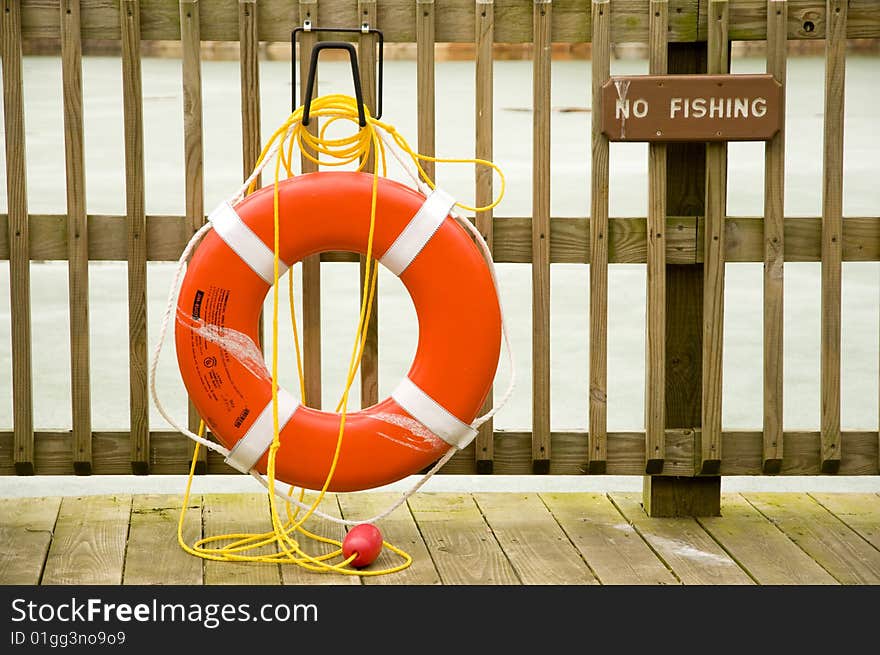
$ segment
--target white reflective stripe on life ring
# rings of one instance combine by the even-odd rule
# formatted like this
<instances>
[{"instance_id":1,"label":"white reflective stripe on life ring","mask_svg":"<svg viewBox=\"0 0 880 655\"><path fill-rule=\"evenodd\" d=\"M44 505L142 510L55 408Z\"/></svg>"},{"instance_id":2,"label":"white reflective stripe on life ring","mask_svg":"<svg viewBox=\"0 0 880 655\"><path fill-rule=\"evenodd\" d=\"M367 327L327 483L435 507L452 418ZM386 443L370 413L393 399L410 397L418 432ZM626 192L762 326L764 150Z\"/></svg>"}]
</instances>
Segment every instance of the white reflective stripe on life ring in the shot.
<instances>
[{"instance_id":1,"label":"white reflective stripe on life ring","mask_svg":"<svg viewBox=\"0 0 880 655\"><path fill-rule=\"evenodd\" d=\"M242 220L236 211L229 203L224 201L213 210L208 218L219 237L259 276L271 286L274 282L274 253ZM288 265L279 260L279 278L289 269Z\"/></svg>"},{"instance_id":2,"label":"white reflective stripe on life ring","mask_svg":"<svg viewBox=\"0 0 880 655\"><path fill-rule=\"evenodd\" d=\"M273 403L271 399L247 431L231 450L225 461L229 465L244 473L248 473L262 457L272 444L274 434ZM278 392L278 406L279 432L284 428L299 407L299 403L296 398L279 387Z\"/></svg>"},{"instance_id":3,"label":"white reflective stripe on life ring","mask_svg":"<svg viewBox=\"0 0 880 655\"><path fill-rule=\"evenodd\" d=\"M424 425L429 431L450 445L461 449L468 445L477 435L477 430L462 421L443 407L416 385L406 376L391 395L391 398L414 418Z\"/></svg>"},{"instance_id":4,"label":"white reflective stripe on life ring","mask_svg":"<svg viewBox=\"0 0 880 655\"><path fill-rule=\"evenodd\" d=\"M379 261L396 276L400 276L418 255L436 232L455 204L454 198L440 189L435 189L426 199L415 215L401 232Z\"/></svg>"}]
</instances>

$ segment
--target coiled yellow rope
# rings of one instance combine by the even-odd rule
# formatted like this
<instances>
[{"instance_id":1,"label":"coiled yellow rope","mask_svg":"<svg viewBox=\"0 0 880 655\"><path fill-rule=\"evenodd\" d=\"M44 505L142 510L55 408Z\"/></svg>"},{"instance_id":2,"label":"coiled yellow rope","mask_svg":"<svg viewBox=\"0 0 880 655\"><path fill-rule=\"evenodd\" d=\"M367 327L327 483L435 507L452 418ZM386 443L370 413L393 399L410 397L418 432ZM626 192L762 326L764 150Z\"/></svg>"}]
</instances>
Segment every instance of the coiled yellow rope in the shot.
<instances>
[{"instance_id":1,"label":"coiled yellow rope","mask_svg":"<svg viewBox=\"0 0 880 655\"><path fill-rule=\"evenodd\" d=\"M310 117L325 119L317 135L310 133L302 124L303 107L299 108L274 132L261 153L255 171L261 169L270 153L276 152L274 176L274 266L271 373L273 410L273 440L269 450L267 472L272 531L258 534L238 533L206 537L198 540L190 547L183 538L183 527L200 446L195 446L178 526L178 543L187 553L208 560L284 564L295 564L314 572L334 572L347 575L372 576L394 573L410 566L413 557L384 540L382 545L401 558L400 564L384 569L357 569L349 566L357 553L336 563L330 561L342 557L342 542L312 533L303 526L320 504L332 480L342 446L349 394L362 358L376 289L379 263L372 258L373 236L375 227L379 169L374 166L369 230L361 308L344 388L336 408L340 418L336 447L324 484L309 508L299 518L300 506L293 510L290 502L285 503L286 522L279 515L274 491L276 454L280 444L278 405L278 361L279 199L278 188L282 166L288 178L294 176L292 163L295 144L307 159L319 165L337 167L357 163L357 170L364 170L374 153L378 153L383 177L387 172L386 147L377 130L377 126L391 136L395 145L411 158L422 179L433 189L434 185L421 167L420 160L444 163L469 163L491 167L498 173L501 183L500 194L490 205L483 207L457 206L470 211L486 211L498 205L504 194L504 176L499 167L491 162L479 159L448 159L425 156L415 152L393 126L373 119L365 106L367 125L351 135L328 139L327 130L338 121L358 123L358 109L354 98L342 95L328 95L312 100ZM293 268L287 280L297 368L303 404L307 403L298 331L294 308ZM315 557L306 553L294 537L296 533L319 542L337 546L330 552ZM274 546L274 553L257 555L253 551L268 546ZM199 436L204 437L205 425L202 420L199 427ZM300 489L298 501L302 505L306 490ZM252 182L246 192L252 192L256 182Z\"/></svg>"}]
</instances>

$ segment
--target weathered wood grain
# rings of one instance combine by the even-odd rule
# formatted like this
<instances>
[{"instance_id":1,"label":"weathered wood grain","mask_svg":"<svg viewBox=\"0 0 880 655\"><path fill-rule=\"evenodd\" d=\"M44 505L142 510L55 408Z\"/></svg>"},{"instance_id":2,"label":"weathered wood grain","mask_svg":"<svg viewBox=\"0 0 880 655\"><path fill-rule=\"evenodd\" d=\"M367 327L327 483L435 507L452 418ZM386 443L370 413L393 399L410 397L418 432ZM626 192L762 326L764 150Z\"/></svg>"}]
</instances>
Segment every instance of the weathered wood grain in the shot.
<instances>
[{"instance_id":1,"label":"weathered wood grain","mask_svg":"<svg viewBox=\"0 0 880 655\"><path fill-rule=\"evenodd\" d=\"M204 538L228 534L272 533L272 526L270 518L267 494L206 494L203 498L203 534ZM205 584L262 585L277 585L282 581L278 563L268 563L213 561L207 560L204 565L204 574ZM267 545L248 552L249 555L267 555L277 551L273 545ZM220 547L231 542L210 543L210 547Z\"/></svg>"},{"instance_id":2,"label":"weathered wood grain","mask_svg":"<svg viewBox=\"0 0 880 655\"><path fill-rule=\"evenodd\" d=\"M672 569L683 584L690 585L720 584L725 585L753 584L752 580L693 518L649 518L640 504L638 494L611 494L611 498L620 511L664 562Z\"/></svg>"},{"instance_id":3,"label":"weathered wood grain","mask_svg":"<svg viewBox=\"0 0 880 655\"><path fill-rule=\"evenodd\" d=\"M379 356L378 329L379 316L378 295L378 278L371 310L367 318L367 330L360 365L360 383L361 407L365 408L378 403L378 378ZM358 37L358 59L359 73L364 103L374 116L377 112L377 49L378 39L376 35L360 33ZM357 5L358 16L355 25L366 25L370 28L380 29L378 18L376 0L358 0ZM361 303L370 291L363 286L367 270L365 256L360 256L360 275ZM370 155L363 170L373 173L376 163L375 155ZM372 266L378 265L374 261Z\"/></svg>"},{"instance_id":4,"label":"weathered wood grain","mask_svg":"<svg viewBox=\"0 0 880 655\"><path fill-rule=\"evenodd\" d=\"M880 495L865 493L810 493L811 497L880 551Z\"/></svg>"},{"instance_id":5,"label":"weathered wood grain","mask_svg":"<svg viewBox=\"0 0 880 655\"><path fill-rule=\"evenodd\" d=\"M138 0L121 0L119 16L121 32L125 155L125 171L128 283L129 376L131 447L131 471L136 474L147 474L149 470L149 414L146 305L147 287L147 245L145 201L143 112L140 49L140 4Z\"/></svg>"},{"instance_id":6,"label":"weathered wood grain","mask_svg":"<svg viewBox=\"0 0 880 655\"><path fill-rule=\"evenodd\" d=\"M475 3L475 32L474 36L476 53L475 72L475 157L487 161L493 160L494 73L493 47L494 39L494 0L480 0ZM475 442L476 469L480 473L491 473L493 469L494 447L494 421L490 419L480 426ZM489 206L493 201L494 181L492 168L478 165L475 169L475 207ZM474 223L494 256L493 210L477 213ZM481 416L492 408L494 400L491 387L480 412Z\"/></svg>"},{"instance_id":7,"label":"weathered wood grain","mask_svg":"<svg viewBox=\"0 0 880 655\"><path fill-rule=\"evenodd\" d=\"M29 250L30 242L27 202L25 121L23 99L21 24L20 3L15 0L5 0L0 33L0 57L2 61L3 92L8 220L4 230L8 247L12 358L12 411L15 436L14 463L19 474L34 474L33 393L33 380L31 346L30 254Z\"/></svg>"},{"instance_id":8,"label":"weathered wood grain","mask_svg":"<svg viewBox=\"0 0 880 655\"><path fill-rule=\"evenodd\" d=\"M468 42L473 31L472 0L445 0L437 11L437 42ZM612 29L616 42L646 42L648 37L648 0L615 0L615 14ZM591 24L589 12L584 12L584 3L577 0L554 0L554 11L560 19L553 29L554 42L590 42ZM788 23L788 36L792 39L823 39L826 31L824 0L791 0L792 13ZM175 40L179 38L178 0L152 0L145 7L143 22L143 39ZM731 38L738 40L760 40L766 38L766 0L736 0L731 17ZM499 16L498 43L523 43L531 40L531 9L528 4L514 0L501 0L497 5ZM698 0L670 0L670 42L689 42L706 39L706 16L701 14L698 33L697 14ZM259 36L261 41L285 42L290 39L290 27L296 21L296 7L288 0L260 0L261 12L266 20L261 21ZM387 41L414 42L416 29L411 0L384 0L379 7L379 18L384 23ZM119 39L119 28L116 6L105 0L85 0L84 5L84 39ZM41 0L24 0L22 27L25 39L57 37L58 19L55 5ZM236 0L213 0L204 35L205 40L237 41ZM875 0L851 0L847 33L848 38L877 38L880 34L875 12ZM324 0L326 7L322 9L321 20L324 25L357 25L357 9L345 0Z\"/></svg>"},{"instance_id":9,"label":"weathered wood grain","mask_svg":"<svg viewBox=\"0 0 880 655\"><path fill-rule=\"evenodd\" d=\"M54 532L54 537L48 553L41 583L47 585L101 584L117 585L122 582L123 569L132 499L130 495L111 496L67 497L63 499Z\"/></svg>"},{"instance_id":10,"label":"weathered wood grain","mask_svg":"<svg viewBox=\"0 0 880 655\"><path fill-rule=\"evenodd\" d=\"M609 237L609 143L601 128L602 88L610 73L611 22L614 11L607 0L592 0L592 77L591 196L589 231L590 266L589 271L589 373L588 418L589 444L586 463L589 472L602 473L607 466L607 321Z\"/></svg>"},{"instance_id":11,"label":"weathered wood grain","mask_svg":"<svg viewBox=\"0 0 880 655\"><path fill-rule=\"evenodd\" d=\"M80 0L65 0L59 4L61 16L61 54L63 89L66 187L67 202L69 322L71 360L71 389L74 461L74 471L79 474L89 474L91 470L91 428L89 334L89 303L88 284L89 262L85 196L85 177L80 19Z\"/></svg>"},{"instance_id":12,"label":"weathered wood grain","mask_svg":"<svg viewBox=\"0 0 880 655\"><path fill-rule=\"evenodd\" d=\"M240 44L240 88L242 147L242 180L248 179L255 167L261 150L259 59L259 8L263 6L254 0L239 0L237 9L238 23L238 40ZM255 188L261 187L261 178L257 178Z\"/></svg>"},{"instance_id":13,"label":"weathered wood grain","mask_svg":"<svg viewBox=\"0 0 880 655\"><path fill-rule=\"evenodd\" d=\"M703 287L702 350L702 438L697 469L700 474L717 474L722 456L721 448L724 296L725 263L724 258L724 244L727 191L727 145L723 142L706 143L706 186L704 248L705 257ZM708 0L708 45L707 74L721 74L729 72L728 37L728 0Z\"/></svg>"},{"instance_id":14,"label":"weathered wood grain","mask_svg":"<svg viewBox=\"0 0 880 655\"><path fill-rule=\"evenodd\" d=\"M665 143L650 143L648 147L648 212L646 230L646 332L645 377L646 474L653 474L662 470L665 456L665 433L666 417L665 412L666 274L666 190L667 184L666 165L667 153ZM668 0L653 0L650 9L649 74L660 75L667 73L667 60Z\"/></svg>"},{"instance_id":15,"label":"weathered wood grain","mask_svg":"<svg viewBox=\"0 0 880 655\"><path fill-rule=\"evenodd\" d=\"M534 0L533 11L534 29L533 64L532 201L531 239L532 243L532 446L533 473L548 473L551 456L550 430L551 426L550 403L550 205L551 180L550 137L551 70L551 43L552 3L547 0Z\"/></svg>"},{"instance_id":16,"label":"weathered wood grain","mask_svg":"<svg viewBox=\"0 0 880 655\"><path fill-rule=\"evenodd\" d=\"M473 494L482 514L515 570L522 584L545 585L587 585L600 583L538 495L533 493L505 493L498 492Z\"/></svg>"},{"instance_id":17,"label":"weathered wood grain","mask_svg":"<svg viewBox=\"0 0 880 655\"><path fill-rule=\"evenodd\" d=\"M184 181L186 214L182 239L187 240L203 225L205 219L203 169L203 127L201 63L200 12L199 0L184 0L180 4L182 63L183 124L184 132ZM188 404L188 430L198 434L200 418L191 398ZM207 448L200 448L195 471L199 475L205 472L207 465Z\"/></svg>"},{"instance_id":18,"label":"weathered wood grain","mask_svg":"<svg viewBox=\"0 0 880 655\"><path fill-rule=\"evenodd\" d=\"M808 585L837 584L836 580L765 518L739 494L724 494L722 498L722 517L697 517L702 527L724 548L727 553L761 585Z\"/></svg>"},{"instance_id":19,"label":"weathered wood grain","mask_svg":"<svg viewBox=\"0 0 880 655\"><path fill-rule=\"evenodd\" d=\"M541 498L598 579L604 585L655 585L680 584L675 577L619 512L604 493L542 493Z\"/></svg>"},{"instance_id":20,"label":"weathered wood grain","mask_svg":"<svg viewBox=\"0 0 880 655\"><path fill-rule=\"evenodd\" d=\"M749 502L780 529L796 544L842 584L877 584L880 580L880 551L873 547L843 522L806 494L763 494L749 493L743 495Z\"/></svg>"},{"instance_id":21,"label":"weathered wood grain","mask_svg":"<svg viewBox=\"0 0 880 655\"><path fill-rule=\"evenodd\" d=\"M721 471L722 475L760 475L762 468L763 437L761 431L727 431L721 434L725 450ZM840 473L844 475L878 475L878 439L875 431L842 431L841 436L843 454ZM190 471L191 455L188 440L177 433L166 431L152 431L151 436L151 473L185 475ZM70 431L37 431L35 435L35 462L39 475L69 475L72 465L72 444ZM629 432L609 432L608 475L640 475L644 474L645 434L642 430ZM785 431L786 453L780 473L784 475L814 475L820 472L819 431ZM529 432L495 431L495 473L517 475L531 473L531 436ZM94 451L93 474L130 474L129 451L129 432L115 432L93 432ZM586 431L551 432L552 445L555 454L549 472L554 475L581 475L587 473L584 463L587 444ZM667 454L661 474L665 476L694 476L693 454L695 435L693 429L670 429L666 433ZM476 474L474 446L470 445L452 458L442 470L444 474ZM0 430L0 475L14 475L13 448L13 432ZM208 457L208 473L230 474L234 472L219 454L211 452Z\"/></svg>"},{"instance_id":22,"label":"weathered wood grain","mask_svg":"<svg viewBox=\"0 0 880 655\"><path fill-rule=\"evenodd\" d=\"M382 533L385 541L409 554L413 559L411 565L403 570L392 574L363 577L362 582L367 585L440 585L440 576L435 567L430 553L407 504L405 503L376 524ZM401 497L396 493L370 491L365 493L341 494L338 499L345 519L362 521L380 514ZM371 569L387 569L402 564L402 558L385 547Z\"/></svg>"},{"instance_id":23,"label":"weathered wood grain","mask_svg":"<svg viewBox=\"0 0 880 655\"><path fill-rule=\"evenodd\" d=\"M417 51L416 56L417 136L418 152L423 155L435 156L435 4L434 0L416 0L415 6L416 38ZM435 166L433 161L424 161L420 163L429 178L435 179Z\"/></svg>"},{"instance_id":24,"label":"weathered wood grain","mask_svg":"<svg viewBox=\"0 0 880 655\"><path fill-rule=\"evenodd\" d=\"M697 260L674 261L667 248L665 326L665 423L668 428L691 429L701 424L702 315L703 273L701 266L693 264ZM705 213L705 145L698 142L667 143L666 211L678 215L698 216ZM706 71L706 48L702 43L685 44L667 43L667 72L674 74L698 74ZM679 503L664 505L670 480L647 475L643 480L643 497L645 506L658 515L675 515L680 509ZM689 506L706 508L710 501L720 502L720 497L702 483L694 483ZM694 236L695 248L701 242L698 231ZM691 455L695 444L691 441ZM673 234L667 226L667 235Z\"/></svg>"},{"instance_id":25,"label":"weathered wood grain","mask_svg":"<svg viewBox=\"0 0 880 655\"><path fill-rule=\"evenodd\" d=\"M520 584L519 578L492 533L471 496L445 493L420 493L412 496L408 502L413 515L428 548L433 555L435 565L444 585L462 584L469 585L513 585Z\"/></svg>"},{"instance_id":26,"label":"weathered wood grain","mask_svg":"<svg viewBox=\"0 0 880 655\"><path fill-rule=\"evenodd\" d=\"M550 217L550 263L590 263L588 219L572 217ZM30 214L29 219L29 254L31 261L62 261L67 259L67 242L66 215ZM492 222L494 259L499 263L529 263L531 259L531 220L524 217L494 217ZM88 215L89 261L124 261L126 257L126 217L110 215ZM727 217L725 229L725 261L730 262L763 262L763 219L759 217ZM646 263L646 217L609 218L609 263ZM703 263L703 244L696 241L697 233L704 231L704 220L697 216L668 216L666 226L667 241L666 258L669 265ZM182 235L186 229L184 216L155 215L147 217L147 261L177 261L186 243ZM844 217L843 222L843 261L880 261L880 217ZM785 222L785 260L789 262L820 262L821 219L817 217L786 217ZM8 214L0 214L0 259L9 259ZM329 252L320 255L323 262L357 262L357 254Z\"/></svg>"},{"instance_id":27,"label":"weathered wood grain","mask_svg":"<svg viewBox=\"0 0 880 655\"><path fill-rule=\"evenodd\" d=\"M843 164L844 114L847 4L846 0L827 0L827 30L825 64L825 94L823 164L821 260L821 360L820 383L821 409L820 413L821 431L822 468L824 473L836 473L840 467L841 319Z\"/></svg>"},{"instance_id":28,"label":"weathered wood grain","mask_svg":"<svg viewBox=\"0 0 880 655\"><path fill-rule=\"evenodd\" d=\"M359 585L361 580L356 576L341 574L330 572L326 573L309 570L296 564L282 564L281 569L282 585L344 585L348 584ZM340 541L344 538L346 530L343 525L313 514L301 525L304 529L315 535ZM338 549L337 545L314 540L303 534L296 532L291 534L292 538L297 541L301 549L310 556L315 557L331 553ZM337 494L326 494L317 508L323 513L336 518L342 517ZM292 505L291 509L295 521L300 521L307 511ZM317 493L310 492L305 495L303 502L311 506L317 498ZM277 502L277 510L283 521L287 521L287 514L283 503ZM341 555L327 562L333 564L339 564L343 559Z\"/></svg>"},{"instance_id":29,"label":"weathered wood grain","mask_svg":"<svg viewBox=\"0 0 880 655\"><path fill-rule=\"evenodd\" d=\"M785 245L784 236L784 212L785 132L784 127L765 146L764 245L763 302L763 418L764 440L763 471L770 474L778 472L781 466L783 453L783 364L784 302L783 298ZM767 70L782 86L782 103L784 107L786 75L787 41L785 35L787 12L787 0L768 0Z\"/></svg>"},{"instance_id":30,"label":"weathered wood grain","mask_svg":"<svg viewBox=\"0 0 880 655\"><path fill-rule=\"evenodd\" d=\"M319 255L313 255L304 260L302 266L302 326L303 361L305 389L305 404L318 410L322 407L321 364L322 359L321 334L321 260ZM317 43L317 34L313 32L301 32L299 39L299 74L300 86L298 100L301 105L305 105L306 99L305 95L312 50ZM300 24L310 21L314 26L319 19L317 0L300 0L299 5ZM319 166L302 154L301 159L301 172L306 173L316 172ZM313 97L317 96L318 81L320 70L315 70ZM311 122L307 128L313 135L317 134L318 120ZM297 90L293 88L292 92L296 98Z\"/></svg>"},{"instance_id":31,"label":"weathered wood grain","mask_svg":"<svg viewBox=\"0 0 880 655\"><path fill-rule=\"evenodd\" d=\"M0 498L0 541L4 546L0 551L0 585L35 585L39 584L45 561L48 552L61 502L61 498Z\"/></svg>"},{"instance_id":32,"label":"weathered wood grain","mask_svg":"<svg viewBox=\"0 0 880 655\"><path fill-rule=\"evenodd\" d=\"M203 583L203 560L184 551L177 541L178 524L183 505L183 497L170 495L135 495L132 502L128 539L122 583L126 585L172 584L185 585L199 585ZM181 534L185 543L191 545L202 536L202 517L201 497L190 497Z\"/></svg>"}]
</instances>

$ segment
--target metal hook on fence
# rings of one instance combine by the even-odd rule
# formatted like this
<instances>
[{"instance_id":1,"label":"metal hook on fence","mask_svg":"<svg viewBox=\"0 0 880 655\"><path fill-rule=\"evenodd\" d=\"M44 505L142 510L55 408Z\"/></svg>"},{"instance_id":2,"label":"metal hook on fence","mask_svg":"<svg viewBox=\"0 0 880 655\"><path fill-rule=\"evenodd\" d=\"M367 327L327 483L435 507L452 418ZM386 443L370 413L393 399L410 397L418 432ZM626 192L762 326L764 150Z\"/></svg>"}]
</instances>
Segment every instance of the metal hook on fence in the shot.
<instances>
[{"instance_id":1,"label":"metal hook on fence","mask_svg":"<svg viewBox=\"0 0 880 655\"><path fill-rule=\"evenodd\" d=\"M360 79L357 53L353 43L338 41L327 41L316 44L312 49L307 78L302 124L308 126L311 101L313 96L319 54L321 50L337 49L347 51L350 59L355 95L358 107L360 128L366 126L363 91ZM295 28L291 33L292 55L291 60L292 98L292 109L295 110L298 105L296 98L297 75L296 70L296 49L297 37L300 32L324 32L370 34L377 34L379 47L376 97L377 103L376 119L381 118L382 112L384 54L384 38L382 32L365 24L358 28L318 28L313 26L309 20L302 26Z\"/></svg>"}]
</instances>

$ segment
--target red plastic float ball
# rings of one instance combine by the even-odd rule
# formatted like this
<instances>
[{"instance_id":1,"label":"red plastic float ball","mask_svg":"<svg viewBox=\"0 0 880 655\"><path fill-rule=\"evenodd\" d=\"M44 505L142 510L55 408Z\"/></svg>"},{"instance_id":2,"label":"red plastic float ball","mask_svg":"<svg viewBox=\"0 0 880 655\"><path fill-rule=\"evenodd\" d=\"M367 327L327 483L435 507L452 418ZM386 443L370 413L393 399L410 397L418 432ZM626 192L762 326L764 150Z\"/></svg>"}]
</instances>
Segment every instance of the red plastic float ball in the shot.
<instances>
[{"instance_id":1,"label":"red plastic float ball","mask_svg":"<svg viewBox=\"0 0 880 655\"><path fill-rule=\"evenodd\" d=\"M363 568L375 561L381 552L383 541L382 533L373 524L366 523L355 526L348 532L343 541L342 548L343 556L347 559L353 555L358 554L350 564L356 568Z\"/></svg>"}]
</instances>

